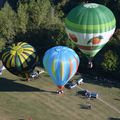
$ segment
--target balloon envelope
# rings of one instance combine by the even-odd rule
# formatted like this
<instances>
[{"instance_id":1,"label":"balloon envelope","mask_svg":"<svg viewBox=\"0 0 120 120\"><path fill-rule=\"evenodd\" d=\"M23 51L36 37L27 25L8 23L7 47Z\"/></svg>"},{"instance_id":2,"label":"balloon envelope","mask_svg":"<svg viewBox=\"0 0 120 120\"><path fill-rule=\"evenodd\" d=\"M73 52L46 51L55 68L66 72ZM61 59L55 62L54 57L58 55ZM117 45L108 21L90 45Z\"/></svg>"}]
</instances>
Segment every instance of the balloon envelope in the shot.
<instances>
[{"instance_id":1,"label":"balloon envelope","mask_svg":"<svg viewBox=\"0 0 120 120\"><path fill-rule=\"evenodd\" d=\"M2 51L2 60L3 64L6 68L7 70L16 75L26 77L26 75L24 74L31 72L34 68L36 64L37 60L38 62L38 57L36 52L34 48L30 45L24 42L18 42L20 43L13 44L10 46L6 48Z\"/></svg>"},{"instance_id":2,"label":"balloon envelope","mask_svg":"<svg viewBox=\"0 0 120 120\"><path fill-rule=\"evenodd\" d=\"M79 65L79 58L77 54L76 55L75 51L67 47L61 46L57 46L52 48L47 51L46 52L43 58L43 64L46 70L51 77L53 81L59 88L63 86L73 77L77 70Z\"/></svg>"},{"instance_id":3,"label":"balloon envelope","mask_svg":"<svg viewBox=\"0 0 120 120\"><path fill-rule=\"evenodd\" d=\"M78 45L79 49L88 57L91 58L95 56L101 49L109 40L112 35L114 32L116 24L115 18L111 10L104 6L99 4L93 3L89 3L85 4L82 4L72 9L67 16L65 20L65 24L67 33L70 40L71 40Z\"/></svg>"}]
</instances>

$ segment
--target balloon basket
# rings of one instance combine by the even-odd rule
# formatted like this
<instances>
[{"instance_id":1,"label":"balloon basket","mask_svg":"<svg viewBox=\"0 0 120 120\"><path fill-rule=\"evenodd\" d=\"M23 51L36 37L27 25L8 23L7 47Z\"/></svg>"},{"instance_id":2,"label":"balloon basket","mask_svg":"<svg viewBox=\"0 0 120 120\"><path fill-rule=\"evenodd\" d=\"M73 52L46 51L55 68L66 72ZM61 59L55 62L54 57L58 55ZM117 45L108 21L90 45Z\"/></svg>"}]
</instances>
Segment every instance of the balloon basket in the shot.
<instances>
[{"instance_id":1,"label":"balloon basket","mask_svg":"<svg viewBox=\"0 0 120 120\"><path fill-rule=\"evenodd\" d=\"M64 93L63 88L64 90L64 86L58 86L57 94L63 94Z\"/></svg>"},{"instance_id":2,"label":"balloon basket","mask_svg":"<svg viewBox=\"0 0 120 120\"><path fill-rule=\"evenodd\" d=\"M29 119L28 117L28 120L32 120L31 116Z\"/></svg>"},{"instance_id":3,"label":"balloon basket","mask_svg":"<svg viewBox=\"0 0 120 120\"><path fill-rule=\"evenodd\" d=\"M88 61L88 68L92 69L93 67L92 58L89 58Z\"/></svg>"},{"instance_id":4,"label":"balloon basket","mask_svg":"<svg viewBox=\"0 0 120 120\"><path fill-rule=\"evenodd\" d=\"M93 68L93 63L92 62L88 62L88 68L91 68L89 69Z\"/></svg>"},{"instance_id":5,"label":"balloon basket","mask_svg":"<svg viewBox=\"0 0 120 120\"><path fill-rule=\"evenodd\" d=\"M57 94L63 94L65 92L62 90L57 90Z\"/></svg>"}]
</instances>

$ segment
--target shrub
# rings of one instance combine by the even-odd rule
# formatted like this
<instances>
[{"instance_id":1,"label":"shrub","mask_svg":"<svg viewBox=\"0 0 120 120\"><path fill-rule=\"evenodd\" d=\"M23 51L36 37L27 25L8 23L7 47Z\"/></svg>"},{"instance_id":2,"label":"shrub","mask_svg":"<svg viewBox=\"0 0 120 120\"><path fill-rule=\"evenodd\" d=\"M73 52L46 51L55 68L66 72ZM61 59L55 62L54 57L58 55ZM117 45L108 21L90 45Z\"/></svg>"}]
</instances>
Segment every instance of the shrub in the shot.
<instances>
[{"instance_id":1,"label":"shrub","mask_svg":"<svg viewBox=\"0 0 120 120\"><path fill-rule=\"evenodd\" d=\"M5 40L1 38L0 39L0 53L5 45Z\"/></svg>"},{"instance_id":2,"label":"shrub","mask_svg":"<svg viewBox=\"0 0 120 120\"><path fill-rule=\"evenodd\" d=\"M116 71L118 68L119 61L118 63L119 59L119 58L117 54L111 50L107 50L109 51L106 51L103 57L105 57L103 59L103 63L102 61L101 65L103 69L104 70L108 72Z\"/></svg>"},{"instance_id":3,"label":"shrub","mask_svg":"<svg viewBox=\"0 0 120 120\"><path fill-rule=\"evenodd\" d=\"M31 0L33 1L29 2L27 11L28 17L28 27L27 25L28 29L29 30L39 29L42 25L46 24L47 18L49 16L47 16L50 9L50 1L48 0Z\"/></svg>"},{"instance_id":4,"label":"shrub","mask_svg":"<svg viewBox=\"0 0 120 120\"><path fill-rule=\"evenodd\" d=\"M49 29L48 35L50 40L52 40L54 44L54 46L59 45L67 46L73 49L74 49L76 45L69 39L66 33L63 24L62 26L60 25L55 26L57 25L51 25L51 27Z\"/></svg>"}]
</instances>

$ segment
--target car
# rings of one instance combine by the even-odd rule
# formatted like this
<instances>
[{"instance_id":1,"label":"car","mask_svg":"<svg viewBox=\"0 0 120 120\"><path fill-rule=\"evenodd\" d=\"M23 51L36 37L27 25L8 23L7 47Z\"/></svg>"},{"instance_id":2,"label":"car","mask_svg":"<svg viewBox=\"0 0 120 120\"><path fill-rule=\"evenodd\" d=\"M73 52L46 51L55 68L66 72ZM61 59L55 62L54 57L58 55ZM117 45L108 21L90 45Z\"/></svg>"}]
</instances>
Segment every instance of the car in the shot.
<instances>
[{"instance_id":1,"label":"car","mask_svg":"<svg viewBox=\"0 0 120 120\"><path fill-rule=\"evenodd\" d=\"M76 81L77 85L79 85L83 83L83 78L80 78L80 79Z\"/></svg>"},{"instance_id":2,"label":"car","mask_svg":"<svg viewBox=\"0 0 120 120\"><path fill-rule=\"evenodd\" d=\"M94 92L89 92L91 91L85 93L85 95L86 97L91 98L98 98L98 93Z\"/></svg>"},{"instance_id":3,"label":"car","mask_svg":"<svg viewBox=\"0 0 120 120\"><path fill-rule=\"evenodd\" d=\"M81 90L77 92L77 95L79 95L79 94L83 96L86 96L88 98L98 98L98 93L94 92L91 92L87 90Z\"/></svg>"},{"instance_id":4,"label":"car","mask_svg":"<svg viewBox=\"0 0 120 120\"><path fill-rule=\"evenodd\" d=\"M81 95L84 96L85 95L85 91L81 90L79 91L77 91L77 95Z\"/></svg>"},{"instance_id":5,"label":"car","mask_svg":"<svg viewBox=\"0 0 120 120\"><path fill-rule=\"evenodd\" d=\"M88 90L85 94L85 95L87 98L91 98L91 92L89 91Z\"/></svg>"},{"instance_id":6,"label":"car","mask_svg":"<svg viewBox=\"0 0 120 120\"><path fill-rule=\"evenodd\" d=\"M65 88L72 89L76 87L78 85L76 83L68 82L67 84L66 82Z\"/></svg>"},{"instance_id":7,"label":"car","mask_svg":"<svg viewBox=\"0 0 120 120\"><path fill-rule=\"evenodd\" d=\"M91 92L91 98L98 98L98 93L94 92Z\"/></svg>"},{"instance_id":8,"label":"car","mask_svg":"<svg viewBox=\"0 0 120 120\"><path fill-rule=\"evenodd\" d=\"M81 90L76 93L79 95L85 96L87 92L88 94L89 91L85 89L83 90Z\"/></svg>"},{"instance_id":9,"label":"car","mask_svg":"<svg viewBox=\"0 0 120 120\"><path fill-rule=\"evenodd\" d=\"M30 74L30 78L38 78L39 77L39 73L35 71L34 72Z\"/></svg>"}]
</instances>

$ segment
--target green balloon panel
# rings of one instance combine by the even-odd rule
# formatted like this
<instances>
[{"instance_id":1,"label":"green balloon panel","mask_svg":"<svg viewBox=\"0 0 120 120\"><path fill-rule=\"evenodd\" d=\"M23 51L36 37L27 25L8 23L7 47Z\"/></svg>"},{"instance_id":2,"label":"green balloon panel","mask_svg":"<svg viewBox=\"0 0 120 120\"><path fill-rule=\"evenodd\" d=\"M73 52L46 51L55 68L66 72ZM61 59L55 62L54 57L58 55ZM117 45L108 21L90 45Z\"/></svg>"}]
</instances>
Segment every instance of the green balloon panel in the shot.
<instances>
[{"instance_id":1,"label":"green balloon panel","mask_svg":"<svg viewBox=\"0 0 120 120\"><path fill-rule=\"evenodd\" d=\"M86 4L82 4L72 9L67 16L65 20L66 31L69 38L69 39L73 41L86 56L90 57L94 57L103 47L109 40L113 34L115 30L116 25L116 21L114 16L111 10L104 6L99 4L93 3L88 3Z\"/></svg>"},{"instance_id":2,"label":"green balloon panel","mask_svg":"<svg viewBox=\"0 0 120 120\"><path fill-rule=\"evenodd\" d=\"M38 61L38 57L35 50L32 46L27 43L23 42L18 42L20 43L13 44L2 51L2 61L5 67L12 73L16 75L23 76L25 76L25 73L30 73L28 72L32 71L35 66L37 61Z\"/></svg>"}]
</instances>

